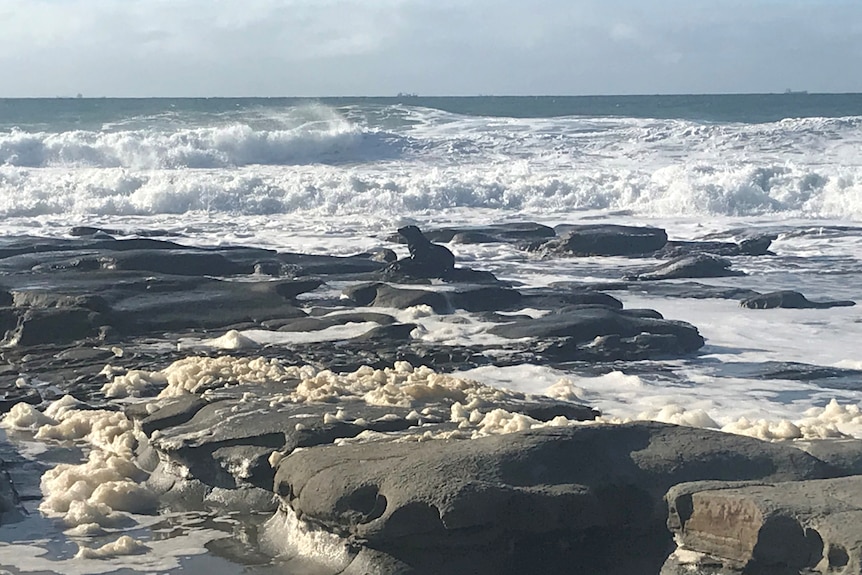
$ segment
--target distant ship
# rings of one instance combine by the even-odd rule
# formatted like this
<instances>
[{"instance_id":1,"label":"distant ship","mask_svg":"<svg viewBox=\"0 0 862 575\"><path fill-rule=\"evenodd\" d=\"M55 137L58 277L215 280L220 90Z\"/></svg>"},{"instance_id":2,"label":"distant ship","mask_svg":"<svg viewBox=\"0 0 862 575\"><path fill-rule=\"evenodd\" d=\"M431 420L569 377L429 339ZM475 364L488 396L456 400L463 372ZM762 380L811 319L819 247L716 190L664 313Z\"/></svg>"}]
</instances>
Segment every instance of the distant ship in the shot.
<instances>
[{"instance_id":1,"label":"distant ship","mask_svg":"<svg viewBox=\"0 0 862 575\"><path fill-rule=\"evenodd\" d=\"M789 88L785 90L784 94L789 95L807 95L809 91L801 90L803 91L799 91L793 90Z\"/></svg>"},{"instance_id":2,"label":"distant ship","mask_svg":"<svg viewBox=\"0 0 862 575\"><path fill-rule=\"evenodd\" d=\"M418 94L414 93L404 92L400 92L397 94L397 98L419 98Z\"/></svg>"}]
</instances>

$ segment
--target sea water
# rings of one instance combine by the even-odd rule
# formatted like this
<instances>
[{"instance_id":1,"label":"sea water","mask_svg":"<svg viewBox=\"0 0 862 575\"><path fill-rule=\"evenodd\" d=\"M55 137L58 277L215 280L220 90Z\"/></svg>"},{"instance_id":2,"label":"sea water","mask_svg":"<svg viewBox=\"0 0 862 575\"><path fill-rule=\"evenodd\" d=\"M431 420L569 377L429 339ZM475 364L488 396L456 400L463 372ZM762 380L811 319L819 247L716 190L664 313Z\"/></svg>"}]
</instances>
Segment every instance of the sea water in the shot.
<instances>
[{"instance_id":1,"label":"sea water","mask_svg":"<svg viewBox=\"0 0 862 575\"><path fill-rule=\"evenodd\" d=\"M208 246L238 244L309 253L347 255L383 246L406 252L385 240L398 227L409 223L425 227L531 221L547 224L608 223L661 226L673 240L736 239L753 232L775 234L771 257L739 258L733 265L749 275L703 282L766 291L792 288L812 298L862 300L862 95L774 94L770 95L495 98L213 99L90 99L0 100L0 234L65 237L72 226L89 225L134 232L158 229L180 243ZM502 389L579 399L599 409L607 421L650 419L715 428L775 440L862 436L862 377L782 379L779 366L790 362L862 370L862 307L815 310L744 310L734 300L669 298L629 291L613 292L628 308L645 307L696 325L707 342L699 354L673 361L635 362L597 371L530 365L475 369L451 375ZM15 413L27 431L9 431L15 449L58 465L42 482L48 504L32 510L25 523L0 527L0 566L15 572L174 572L190 566L229 573L239 568L208 551L207 542L245 530L232 518L193 515L138 516L134 473L115 464L113 502L136 518L132 529L110 526L113 508L75 506L76 514L104 522L109 535L83 540L57 518L71 505L57 496L81 470L61 465L89 465L83 453L67 453L51 439L73 438L99 449L94 468L121 455L131 430L125 422L82 415L68 405L45 414ZM540 259L506 244L452 245L459 265L488 270L525 288L563 281L602 283L620 279L621 271L657 262L619 258ZM391 312L420 326L412 336L441 344L494 343L485 322L469 315L441 316L420 308ZM309 335L251 330L208 340L176 342L192 356L202 346L226 348L309 341ZM110 388L118 399L164 375L133 374ZM353 325L313 334L314 342L351 336L364 328ZM511 418L480 414L484 432L512 424Z\"/></svg>"}]
</instances>

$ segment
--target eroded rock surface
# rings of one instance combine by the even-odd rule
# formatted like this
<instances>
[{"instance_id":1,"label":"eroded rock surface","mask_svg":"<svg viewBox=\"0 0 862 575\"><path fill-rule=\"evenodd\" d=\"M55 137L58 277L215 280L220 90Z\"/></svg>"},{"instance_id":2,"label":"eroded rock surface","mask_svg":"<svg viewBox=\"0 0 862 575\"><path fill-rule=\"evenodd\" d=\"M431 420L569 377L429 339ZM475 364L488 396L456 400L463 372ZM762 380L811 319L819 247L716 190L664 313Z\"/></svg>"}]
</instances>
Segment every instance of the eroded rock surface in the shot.
<instances>
[{"instance_id":1,"label":"eroded rock surface","mask_svg":"<svg viewBox=\"0 0 862 575\"><path fill-rule=\"evenodd\" d=\"M706 556L694 558L694 562L717 563L728 572L763 573L794 573L814 571L822 573L855 574L862 571L862 476L795 482L742 484L692 483L677 485L667 495L670 512L668 524L685 550L697 552Z\"/></svg>"},{"instance_id":2,"label":"eroded rock surface","mask_svg":"<svg viewBox=\"0 0 862 575\"><path fill-rule=\"evenodd\" d=\"M280 461L274 482L284 510L311 524L396 558L420 573L457 572L484 573L520 573L529 564L545 573L596 572L656 572L672 546L670 535L661 528L665 518L661 497L671 485L695 478L790 480L824 477L831 472L829 466L798 450L712 431L652 423L542 429L468 441L437 440L418 444L381 441L355 445L318 447L294 453Z\"/></svg>"},{"instance_id":3,"label":"eroded rock surface","mask_svg":"<svg viewBox=\"0 0 862 575\"><path fill-rule=\"evenodd\" d=\"M854 306L855 302L847 300L833 301L810 301L802 294L798 292L789 290L784 290L750 297L745 299L740 302L740 306L751 309L768 309L779 308L802 309L824 309L834 307L847 307Z\"/></svg>"}]
</instances>

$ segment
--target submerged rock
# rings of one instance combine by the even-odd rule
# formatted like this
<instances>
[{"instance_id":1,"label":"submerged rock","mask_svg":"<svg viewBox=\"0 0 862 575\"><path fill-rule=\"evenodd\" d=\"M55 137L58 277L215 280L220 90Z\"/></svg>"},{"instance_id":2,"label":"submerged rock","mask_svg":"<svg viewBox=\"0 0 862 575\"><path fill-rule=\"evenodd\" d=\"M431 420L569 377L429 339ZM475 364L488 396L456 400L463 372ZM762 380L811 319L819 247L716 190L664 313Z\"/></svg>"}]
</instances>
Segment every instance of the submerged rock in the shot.
<instances>
[{"instance_id":1,"label":"submerged rock","mask_svg":"<svg viewBox=\"0 0 862 575\"><path fill-rule=\"evenodd\" d=\"M624 349L632 344L636 346L639 338L640 345L646 344L647 355L651 347L654 355L681 354L693 352L703 346L704 341L695 327L685 322L643 317L638 313L628 313L624 310L616 310L601 306L572 307L567 310L537 318L519 319L510 323L494 326L489 331L494 334L513 339L526 338L544 339L553 338L562 338L556 353L561 353L572 344L589 344L593 346L616 347L621 355L625 356ZM569 350L573 355L578 356L576 350ZM590 351L588 346L583 352Z\"/></svg>"},{"instance_id":2,"label":"submerged rock","mask_svg":"<svg viewBox=\"0 0 862 575\"><path fill-rule=\"evenodd\" d=\"M746 275L742 272L731 269L732 263L726 259L706 253L697 253L676 258L650 271L644 272L625 278L631 280L639 280L643 281L686 278L724 277Z\"/></svg>"},{"instance_id":3,"label":"submerged rock","mask_svg":"<svg viewBox=\"0 0 862 575\"><path fill-rule=\"evenodd\" d=\"M653 257L664 258L674 258L695 253L707 253L723 257L774 255L769 250L772 241L777 237L773 235L763 235L744 239L738 243L730 242L706 241L670 241L660 250L655 253Z\"/></svg>"},{"instance_id":4,"label":"submerged rock","mask_svg":"<svg viewBox=\"0 0 862 575\"><path fill-rule=\"evenodd\" d=\"M663 229L650 227L640 227L613 225L583 225L581 226L560 226L556 228L558 238L532 244L528 249L548 255L583 256L627 256L648 254L660 249L667 243L667 234Z\"/></svg>"},{"instance_id":5,"label":"submerged rock","mask_svg":"<svg viewBox=\"0 0 862 575\"><path fill-rule=\"evenodd\" d=\"M855 302L847 300L814 302L809 300L802 294L798 292L789 290L783 290L754 296L747 298L740 302L740 306L751 309L767 309L780 308L803 309L824 309L834 307L845 307L854 306Z\"/></svg>"}]
</instances>

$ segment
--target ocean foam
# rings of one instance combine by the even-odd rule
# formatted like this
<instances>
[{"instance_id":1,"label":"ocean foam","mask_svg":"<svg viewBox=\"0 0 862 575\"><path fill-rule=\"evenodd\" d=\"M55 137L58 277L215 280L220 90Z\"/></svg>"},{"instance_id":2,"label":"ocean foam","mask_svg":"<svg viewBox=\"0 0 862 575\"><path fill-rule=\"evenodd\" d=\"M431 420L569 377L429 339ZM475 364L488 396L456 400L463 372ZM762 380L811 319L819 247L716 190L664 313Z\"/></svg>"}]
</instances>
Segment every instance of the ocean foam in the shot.
<instances>
[{"instance_id":1,"label":"ocean foam","mask_svg":"<svg viewBox=\"0 0 862 575\"><path fill-rule=\"evenodd\" d=\"M811 118L758 125L705 124L676 120L557 118L502 123L485 118L427 117L427 121L393 134L374 127L361 128L336 115L290 129L255 129L247 123L126 131L0 132L0 215L8 217L51 214L152 215L205 211L211 214L322 214L397 216L447 213L456 208L491 209L506 213L563 214L586 210L630 210L646 216L714 215L752 216L782 213L788 216L862 218L862 169L856 151L862 139L859 118Z\"/></svg>"},{"instance_id":2,"label":"ocean foam","mask_svg":"<svg viewBox=\"0 0 862 575\"><path fill-rule=\"evenodd\" d=\"M191 393L200 394L208 390L242 382L262 384L298 380L316 372L311 366L286 366L276 359L256 358L237 358L230 356L222 356L214 358L191 356L177 361L161 371L158 377L165 377L167 384L158 397L169 397Z\"/></svg>"},{"instance_id":3,"label":"ocean foam","mask_svg":"<svg viewBox=\"0 0 862 575\"><path fill-rule=\"evenodd\" d=\"M114 371L112 369L102 370L112 378L110 382L104 385L101 390L105 397L114 399L132 397L139 397L148 389L155 388L159 388L167 384L167 379L160 374L141 370L130 370L121 375L113 376Z\"/></svg>"},{"instance_id":4,"label":"ocean foam","mask_svg":"<svg viewBox=\"0 0 862 575\"><path fill-rule=\"evenodd\" d=\"M47 416L29 404L25 403L16 403L3 417L0 421L1 426L14 429L37 429L44 425L56 424L56 421Z\"/></svg>"},{"instance_id":5,"label":"ocean foam","mask_svg":"<svg viewBox=\"0 0 862 575\"><path fill-rule=\"evenodd\" d=\"M120 519L116 512L143 513L154 513L158 507L158 497L141 482L147 475L129 459L99 450L95 450L90 453L86 462L81 464L60 464L44 473L41 480L41 489L45 497L38 508L44 512L60 515L70 527L82 524L97 524L101 526L115 526Z\"/></svg>"},{"instance_id":6,"label":"ocean foam","mask_svg":"<svg viewBox=\"0 0 862 575\"><path fill-rule=\"evenodd\" d=\"M79 546L79 549L75 556L76 559L102 559L144 553L151 549L140 541L127 535L123 535L113 542L108 543L95 549L84 546Z\"/></svg>"},{"instance_id":7,"label":"ocean foam","mask_svg":"<svg viewBox=\"0 0 862 575\"><path fill-rule=\"evenodd\" d=\"M259 542L264 550L273 555L311 559L335 573L343 571L352 561L352 546L348 541L299 519L290 507L283 506L266 522Z\"/></svg>"}]
</instances>

